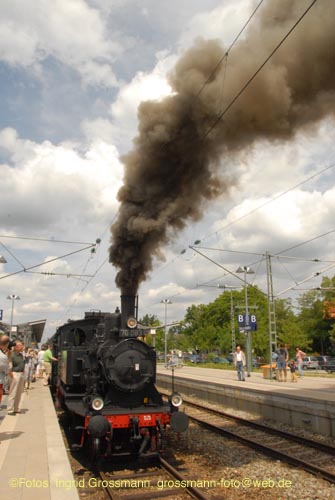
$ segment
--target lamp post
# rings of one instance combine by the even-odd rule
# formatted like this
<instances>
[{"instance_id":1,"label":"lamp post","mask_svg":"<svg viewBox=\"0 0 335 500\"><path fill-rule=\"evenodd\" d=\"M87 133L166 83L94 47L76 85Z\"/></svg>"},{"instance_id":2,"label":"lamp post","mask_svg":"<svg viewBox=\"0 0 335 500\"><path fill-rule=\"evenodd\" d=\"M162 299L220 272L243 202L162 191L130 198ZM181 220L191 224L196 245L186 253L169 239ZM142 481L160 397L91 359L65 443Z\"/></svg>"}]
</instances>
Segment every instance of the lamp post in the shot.
<instances>
[{"instance_id":1,"label":"lamp post","mask_svg":"<svg viewBox=\"0 0 335 500\"><path fill-rule=\"evenodd\" d=\"M156 332L157 334L156 329L150 329L150 333L152 336L152 346L155 350L155 340L156 334Z\"/></svg>"},{"instance_id":2,"label":"lamp post","mask_svg":"<svg viewBox=\"0 0 335 500\"><path fill-rule=\"evenodd\" d=\"M11 339L12 331L13 322L14 306L14 301L16 300L20 300L20 297L17 295L13 294L8 296L7 295L7 299L12 301L11 311L11 315L10 332L10 337Z\"/></svg>"},{"instance_id":3,"label":"lamp post","mask_svg":"<svg viewBox=\"0 0 335 500\"><path fill-rule=\"evenodd\" d=\"M165 305L165 325L164 344L164 359L165 367L167 367L167 306L173 303L168 299L164 299L160 301Z\"/></svg>"},{"instance_id":4,"label":"lamp post","mask_svg":"<svg viewBox=\"0 0 335 500\"><path fill-rule=\"evenodd\" d=\"M254 270L247 266L239 266L235 273L244 273L245 302L245 320L246 342L246 348L247 374L250 378L251 366L251 338L250 329L251 329L249 320L248 299L247 288L248 284L246 280L246 274L254 274Z\"/></svg>"}]
</instances>

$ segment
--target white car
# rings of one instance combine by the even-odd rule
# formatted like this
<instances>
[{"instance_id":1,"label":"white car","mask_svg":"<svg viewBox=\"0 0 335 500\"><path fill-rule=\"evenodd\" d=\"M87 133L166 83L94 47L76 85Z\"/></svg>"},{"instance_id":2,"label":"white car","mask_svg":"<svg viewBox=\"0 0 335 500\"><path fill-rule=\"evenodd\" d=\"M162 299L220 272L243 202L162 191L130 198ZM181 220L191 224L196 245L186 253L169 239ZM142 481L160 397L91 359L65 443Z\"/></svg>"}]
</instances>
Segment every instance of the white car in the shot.
<instances>
[{"instance_id":1,"label":"white car","mask_svg":"<svg viewBox=\"0 0 335 500\"><path fill-rule=\"evenodd\" d=\"M183 366L182 359L177 356L173 355L175 356L168 357L167 362L167 368L180 368Z\"/></svg>"},{"instance_id":2,"label":"white car","mask_svg":"<svg viewBox=\"0 0 335 500\"><path fill-rule=\"evenodd\" d=\"M303 361L302 366L304 370L311 369L318 369L320 368L318 360L316 356L307 356L305 357L304 357L302 361Z\"/></svg>"}]
</instances>

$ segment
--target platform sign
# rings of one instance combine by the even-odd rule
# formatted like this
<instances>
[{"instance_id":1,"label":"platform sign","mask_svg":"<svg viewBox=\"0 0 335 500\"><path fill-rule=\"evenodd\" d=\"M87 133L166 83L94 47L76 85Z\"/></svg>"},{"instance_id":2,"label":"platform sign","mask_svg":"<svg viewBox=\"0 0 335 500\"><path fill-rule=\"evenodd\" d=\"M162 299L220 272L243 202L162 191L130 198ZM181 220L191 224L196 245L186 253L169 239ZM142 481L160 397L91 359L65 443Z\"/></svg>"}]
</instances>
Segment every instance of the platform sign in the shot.
<instances>
[{"instance_id":1,"label":"platform sign","mask_svg":"<svg viewBox=\"0 0 335 500\"><path fill-rule=\"evenodd\" d=\"M0 322L3 318L3 311L4 310L0 309Z\"/></svg>"},{"instance_id":2,"label":"platform sign","mask_svg":"<svg viewBox=\"0 0 335 500\"><path fill-rule=\"evenodd\" d=\"M245 314L239 314L237 319L238 319L239 332L240 331L256 331L257 329L257 320L256 315L252 314L247 315L249 320L247 325L246 323L246 319Z\"/></svg>"}]
</instances>

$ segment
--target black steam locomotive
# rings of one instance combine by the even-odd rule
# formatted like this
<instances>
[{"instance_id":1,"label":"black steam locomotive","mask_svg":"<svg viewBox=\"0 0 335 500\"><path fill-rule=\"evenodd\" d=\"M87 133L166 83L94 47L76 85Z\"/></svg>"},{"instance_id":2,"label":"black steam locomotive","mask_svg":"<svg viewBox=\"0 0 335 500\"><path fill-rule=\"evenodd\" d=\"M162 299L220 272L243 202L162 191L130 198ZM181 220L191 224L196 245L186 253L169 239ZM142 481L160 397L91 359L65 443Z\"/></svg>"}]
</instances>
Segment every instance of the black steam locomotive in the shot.
<instances>
[{"instance_id":1,"label":"black steam locomotive","mask_svg":"<svg viewBox=\"0 0 335 500\"><path fill-rule=\"evenodd\" d=\"M93 456L133 453L139 455L160 451L165 430L169 427L177 432L183 432L188 428L187 416L178 410L182 400L178 393L172 393L167 403L155 387L156 375L156 354L154 349L145 343L145 336L149 331L137 324L137 297L123 295L121 299L121 311L117 308L114 313L92 312L86 313L84 319L69 322L60 327L52 338L54 353L59 361L53 366L52 382L55 389L57 401L72 417L74 428L81 432L80 447L87 443Z\"/></svg>"}]
</instances>

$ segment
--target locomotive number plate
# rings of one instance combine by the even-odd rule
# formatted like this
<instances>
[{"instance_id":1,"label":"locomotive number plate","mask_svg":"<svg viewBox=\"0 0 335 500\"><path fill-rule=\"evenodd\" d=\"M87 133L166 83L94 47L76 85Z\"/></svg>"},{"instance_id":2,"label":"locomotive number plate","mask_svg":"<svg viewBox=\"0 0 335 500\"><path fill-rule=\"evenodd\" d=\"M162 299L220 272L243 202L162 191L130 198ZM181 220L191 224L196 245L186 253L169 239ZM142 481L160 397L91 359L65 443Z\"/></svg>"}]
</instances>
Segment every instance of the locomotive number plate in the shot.
<instances>
[{"instance_id":1,"label":"locomotive number plate","mask_svg":"<svg viewBox=\"0 0 335 500\"><path fill-rule=\"evenodd\" d=\"M139 336L143 336L144 332L140 330L120 329L120 330L119 334L120 338L136 338Z\"/></svg>"}]
</instances>

